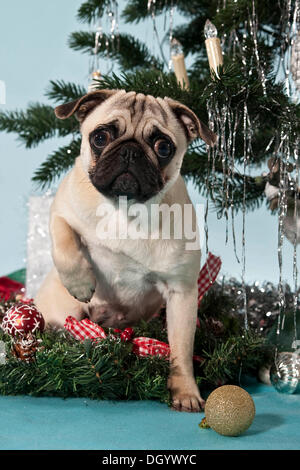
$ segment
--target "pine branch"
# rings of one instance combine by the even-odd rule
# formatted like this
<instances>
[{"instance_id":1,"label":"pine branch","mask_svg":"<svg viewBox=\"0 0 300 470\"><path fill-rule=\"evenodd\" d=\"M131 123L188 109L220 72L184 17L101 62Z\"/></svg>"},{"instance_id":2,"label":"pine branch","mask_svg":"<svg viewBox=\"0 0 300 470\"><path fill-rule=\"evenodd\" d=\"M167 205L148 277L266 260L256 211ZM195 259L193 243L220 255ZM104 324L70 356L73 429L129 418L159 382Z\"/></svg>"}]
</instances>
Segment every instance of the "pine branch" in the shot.
<instances>
[{"instance_id":1,"label":"pine branch","mask_svg":"<svg viewBox=\"0 0 300 470\"><path fill-rule=\"evenodd\" d=\"M214 206L218 213L218 217L224 216L225 212L231 210L231 202L233 202L233 209L235 213L242 209L244 202L244 183L245 185L245 208L248 210L258 209L265 200L264 190L266 182L266 178L260 177L245 176L245 181L243 175L237 171L228 173L224 183L224 170L220 158L208 164L207 155L203 148L203 152L188 150L184 158L181 173L193 182L198 187L201 194L212 199L214 203ZM212 167L214 164L214 172ZM228 193L228 198L225 197Z\"/></svg>"},{"instance_id":2,"label":"pine branch","mask_svg":"<svg viewBox=\"0 0 300 470\"><path fill-rule=\"evenodd\" d=\"M206 18L212 18L214 13L219 6L218 0L189 0L188 2L184 0L177 0L176 7L181 14L187 17L194 18L192 17L206 16Z\"/></svg>"},{"instance_id":3,"label":"pine branch","mask_svg":"<svg viewBox=\"0 0 300 470\"><path fill-rule=\"evenodd\" d=\"M20 139L25 145L26 148L31 148L37 145L41 142L55 136L63 137L68 135L78 128L78 123L73 119L62 121L57 119L51 106L43 105L36 103L30 105L25 112L23 111L14 111L0 112L0 131L4 130L9 133L17 133Z\"/></svg>"},{"instance_id":4,"label":"pine branch","mask_svg":"<svg viewBox=\"0 0 300 470\"><path fill-rule=\"evenodd\" d=\"M123 70L130 70L134 68L140 68L144 67L153 69L162 70L163 64L155 57L151 55L145 44L128 34L119 34L113 41L109 35L104 34L99 45L98 53L101 57L113 59L117 61ZM73 49L92 55L94 54L95 40L95 34L91 32L78 32L72 33L69 39L69 46Z\"/></svg>"},{"instance_id":5,"label":"pine branch","mask_svg":"<svg viewBox=\"0 0 300 470\"><path fill-rule=\"evenodd\" d=\"M125 8L122 13L122 16L127 23L138 23L142 20L146 19L149 16L151 16L151 10L148 10L147 6L148 4L148 0L129 0ZM168 8L171 3L169 0L164 1L166 2L160 2L155 5L156 14L160 14L163 10Z\"/></svg>"},{"instance_id":6,"label":"pine branch","mask_svg":"<svg viewBox=\"0 0 300 470\"><path fill-rule=\"evenodd\" d=\"M0 366L0 394L10 395L29 394L34 396L85 397L93 399L124 400L133 399L137 400L158 399L163 402L168 402L169 396L166 383L169 365L167 361L158 357L142 359L131 353L132 345L120 341L112 341L110 337L105 340L91 342L87 340L83 343L78 342L65 333L61 332L56 333L50 331L41 335L44 348L36 354L36 360L31 363L25 363L16 359L11 355L9 347L10 339L0 334L1 339L6 339L7 345L7 360L5 366Z\"/></svg>"},{"instance_id":7,"label":"pine branch","mask_svg":"<svg viewBox=\"0 0 300 470\"><path fill-rule=\"evenodd\" d=\"M43 189L48 187L58 178L64 173L72 167L76 158L80 153L81 138L77 138L72 141L69 145L61 147L50 155L41 165L36 171L33 176L32 180L36 183Z\"/></svg>"},{"instance_id":8,"label":"pine branch","mask_svg":"<svg viewBox=\"0 0 300 470\"><path fill-rule=\"evenodd\" d=\"M212 176L210 179L209 194L214 203L216 211L217 210L219 218L225 215L227 216L228 212L232 210L236 213L243 209L252 211L259 208L265 200L264 187L265 189L265 180L261 177L254 178L254 177L239 175L236 174L229 178L226 182L219 176ZM226 198L226 193L228 193L228 198ZM233 204L231 208L231 203Z\"/></svg>"},{"instance_id":9,"label":"pine branch","mask_svg":"<svg viewBox=\"0 0 300 470\"><path fill-rule=\"evenodd\" d=\"M78 10L77 15L77 19L82 22L85 22L89 24L96 22L97 20L102 17L105 11L110 5L110 0L88 0L81 4Z\"/></svg>"},{"instance_id":10,"label":"pine branch","mask_svg":"<svg viewBox=\"0 0 300 470\"><path fill-rule=\"evenodd\" d=\"M228 0L226 4L226 8L220 8L218 12L212 20L221 33L227 32L227 33L234 29L238 30L239 28L243 27L245 20L252 14L253 4L252 0L238 0L238 7L234 0ZM278 26L282 12L279 0L277 3L272 0L266 0L262 2L255 0L255 7L256 13L259 20L259 30L263 24L269 25L275 33ZM269 35L272 35L271 30Z\"/></svg>"},{"instance_id":11,"label":"pine branch","mask_svg":"<svg viewBox=\"0 0 300 470\"><path fill-rule=\"evenodd\" d=\"M251 373L256 370L263 361L266 355L266 349L264 346L264 339L251 331L244 330L242 334L238 337L234 336L228 338L227 342L218 343L211 353L205 353L204 355L205 361L203 367L203 372L204 376L209 376L211 382L216 384L225 383L229 380L236 380L241 373L246 370ZM257 354L254 360L252 355L255 350ZM247 354L251 356L251 362L248 361ZM222 362L222 371L220 365Z\"/></svg>"},{"instance_id":12,"label":"pine branch","mask_svg":"<svg viewBox=\"0 0 300 470\"><path fill-rule=\"evenodd\" d=\"M217 0L188 0L190 1L182 0L176 0L176 4L175 4L174 0L165 0L160 2L156 2L148 11L148 0L129 0L122 13L122 18L128 23L138 23L152 16L152 12L154 11L156 16L165 13L176 5L177 10L186 17L198 16L199 14L207 16L205 18L211 17L217 6Z\"/></svg>"},{"instance_id":13,"label":"pine branch","mask_svg":"<svg viewBox=\"0 0 300 470\"><path fill-rule=\"evenodd\" d=\"M210 80L203 91L202 98L205 101L213 98L213 106L220 109L224 106L230 107L231 113L237 112L238 116L239 122L242 123L244 107L246 103L251 125L252 141L251 164L257 164L265 162L270 155L266 154L265 150L270 140L281 128L285 128L289 129L290 145L296 145L296 137L300 130L300 106L293 104L283 91L283 83L275 83L275 78L271 74L267 77L266 86L266 95L263 94L261 80L258 71L252 71L252 74L248 75L242 73L242 68L239 63L226 64L226 61L224 67L219 69L220 80ZM241 163L243 160L243 140L244 138L242 129L238 126L237 141L237 153L236 157Z\"/></svg>"},{"instance_id":14,"label":"pine branch","mask_svg":"<svg viewBox=\"0 0 300 470\"><path fill-rule=\"evenodd\" d=\"M114 73L110 75L104 75L99 83L98 88L103 89L107 88L112 89L123 89L127 91L135 90L138 93L151 94L156 97L159 96L164 97L166 92L172 89L174 93L167 95L173 98L187 96L187 92L181 88L173 74L160 73L155 71L144 70L140 70L134 73L122 73L118 75Z\"/></svg>"},{"instance_id":15,"label":"pine branch","mask_svg":"<svg viewBox=\"0 0 300 470\"><path fill-rule=\"evenodd\" d=\"M56 102L64 102L73 101L79 98L85 94L87 90L83 86L77 85L73 83L68 82L68 83L62 80L55 81L51 80L49 87L45 94L47 97Z\"/></svg>"}]
</instances>

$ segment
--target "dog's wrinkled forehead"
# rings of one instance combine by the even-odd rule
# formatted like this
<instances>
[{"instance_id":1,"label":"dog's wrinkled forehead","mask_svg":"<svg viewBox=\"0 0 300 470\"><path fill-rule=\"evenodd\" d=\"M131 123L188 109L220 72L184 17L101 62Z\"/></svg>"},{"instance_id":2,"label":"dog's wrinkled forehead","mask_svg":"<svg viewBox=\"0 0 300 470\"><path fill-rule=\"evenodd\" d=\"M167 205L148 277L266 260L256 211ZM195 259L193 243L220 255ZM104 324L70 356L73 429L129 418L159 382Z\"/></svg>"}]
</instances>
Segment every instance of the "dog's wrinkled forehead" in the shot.
<instances>
[{"instance_id":1,"label":"dog's wrinkled forehead","mask_svg":"<svg viewBox=\"0 0 300 470\"><path fill-rule=\"evenodd\" d=\"M150 128L156 125L166 132L177 129L178 131L182 130L179 123L167 103L163 99L139 93L119 91L114 95L98 106L93 109L82 123L82 132L89 133L100 124L106 124L114 121L118 127L121 134L125 132L129 134L141 133L149 127Z\"/></svg>"}]
</instances>

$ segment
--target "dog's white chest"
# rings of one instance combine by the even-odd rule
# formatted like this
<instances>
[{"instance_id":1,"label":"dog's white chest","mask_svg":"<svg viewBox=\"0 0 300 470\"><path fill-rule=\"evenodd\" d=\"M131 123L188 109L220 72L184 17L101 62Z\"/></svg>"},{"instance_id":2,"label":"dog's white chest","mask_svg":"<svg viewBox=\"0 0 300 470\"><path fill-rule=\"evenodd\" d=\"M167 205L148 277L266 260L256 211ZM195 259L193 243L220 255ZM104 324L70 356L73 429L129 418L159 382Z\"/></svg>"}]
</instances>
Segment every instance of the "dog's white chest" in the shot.
<instances>
[{"instance_id":1,"label":"dog's white chest","mask_svg":"<svg viewBox=\"0 0 300 470\"><path fill-rule=\"evenodd\" d=\"M96 291L89 308L89 312L90 316L93 320L105 325L116 324L120 325L133 324L142 318L148 319L155 313L159 311L165 299L164 293L167 293L167 278L164 272L157 271L148 264L147 252L142 254L142 248L137 243L135 252L131 251L130 243L127 243L123 248L116 251L116 246L112 249L105 246L90 246L89 250L97 280ZM139 255L141 259L136 259ZM153 257L151 261L153 264Z\"/></svg>"},{"instance_id":2,"label":"dog's white chest","mask_svg":"<svg viewBox=\"0 0 300 470\"><path fill-rule=\"evenodd\" d=\"M132 295L137 296L141 295L150 289L156 288L160 289L161 285L167 282L169 271L170 260L166 260L166 250L163 258L161 250L157 253L155 249L142 241L122 240L115 240L108 243L89 247L89 251L96 270L99 272L99 276L109 286L117 291L119 295L130 296Z\"/></svg>"}]
</instances>

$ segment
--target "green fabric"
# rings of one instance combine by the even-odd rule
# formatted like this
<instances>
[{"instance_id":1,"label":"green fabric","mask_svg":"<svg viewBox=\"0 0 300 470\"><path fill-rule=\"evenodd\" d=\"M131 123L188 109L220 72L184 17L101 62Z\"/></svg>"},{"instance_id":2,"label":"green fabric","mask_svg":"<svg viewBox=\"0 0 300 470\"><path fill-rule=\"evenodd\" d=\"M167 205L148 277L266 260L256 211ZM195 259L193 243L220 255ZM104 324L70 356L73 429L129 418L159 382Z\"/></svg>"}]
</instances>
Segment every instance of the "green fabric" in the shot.
<instances>
[{"instance_id":1,"label":"green fabric","mask_svg":"<svg viewBox=\"0 0 300 470\"><path fill-rule=\"evenodd\" d=\"M23 268L22 269L15 271L7 275L7 277L15 281L25 284L26 280L26 270L27 269Z\"/></svg>"}]
</instances>

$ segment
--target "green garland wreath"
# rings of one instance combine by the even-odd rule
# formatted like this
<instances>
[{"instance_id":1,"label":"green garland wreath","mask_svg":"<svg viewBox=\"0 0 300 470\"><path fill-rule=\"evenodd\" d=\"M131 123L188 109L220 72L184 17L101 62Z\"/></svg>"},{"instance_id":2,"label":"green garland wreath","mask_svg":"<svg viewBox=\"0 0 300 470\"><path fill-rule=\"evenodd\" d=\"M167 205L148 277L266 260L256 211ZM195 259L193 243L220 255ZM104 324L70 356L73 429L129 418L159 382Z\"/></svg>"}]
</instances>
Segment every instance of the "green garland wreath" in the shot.
<instances>
[{"instance_id":1,"label":"green garland wreath","mask_svg":"<svg viewBox=\"0 0 300 470\"><path fill-rule=\"evenodd\" d=\"M107 338L94 341L88 340L81 342L75 339L66 331L47 330L36 335L40 342L33 361L27 362L18 359L13 352L14 339L1 331L0 340L4 342L6 354L5 362L0 365L0 395L20 395L70 397L82 397L105 400L158 400L165 403L170 403L170 397L167 388L167 379L169 371L169 360L157 357L139 357L132 352L133 345L120 339L112 339L112 330L106 329ZM199 359L193 364L197 383L202 388L213 388L224 383L237 383L241 374L256 375L259 367L267 362L272 349L263 336L252 328L245 331L239 314L229 316L226 296L212 291L206 295L203 310L207 311L207 303L212 303L219 315L215 317L207 317L199 309L199 318L201 327L196 329L194 353ZM161 315L147 323L143 322L134 328L135 335L155 338L167 342L165 311L162 309ZM9 306L7 301L5 308Z\"/></svg>"}]
</instances>

